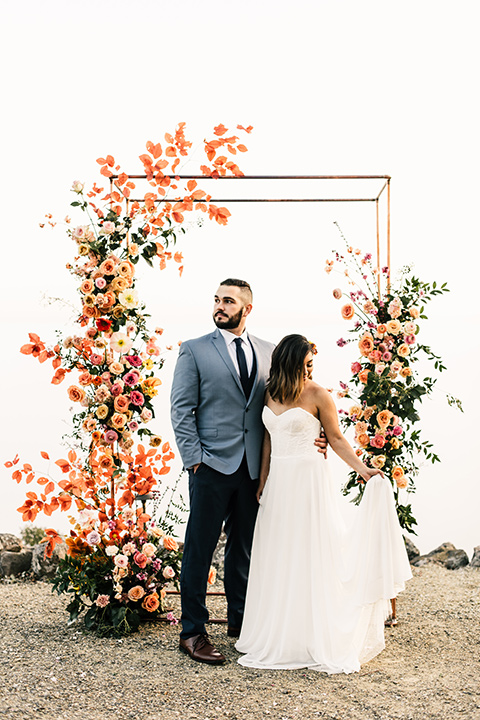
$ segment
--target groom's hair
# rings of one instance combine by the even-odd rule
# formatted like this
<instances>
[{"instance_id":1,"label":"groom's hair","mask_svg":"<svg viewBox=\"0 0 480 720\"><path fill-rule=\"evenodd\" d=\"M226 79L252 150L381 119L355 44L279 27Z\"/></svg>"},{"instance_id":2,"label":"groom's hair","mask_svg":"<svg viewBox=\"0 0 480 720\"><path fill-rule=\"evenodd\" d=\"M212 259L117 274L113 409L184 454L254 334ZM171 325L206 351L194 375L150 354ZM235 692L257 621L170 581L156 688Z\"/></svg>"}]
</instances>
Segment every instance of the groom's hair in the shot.
<instances>
[{"instance_id":1,"label":"groom's hair","mask_svg":"<svg viewBox=\"0 0 480 720\"><path fill-rule=\"evenodd\" d=\"M221 282L219 286L234 286L240 288L242 294L246 300L246 304L250 304L252 302L253 296L252 290L250 284L243 280L235 278L228 278Z\"/></svg>"}]
</instances>

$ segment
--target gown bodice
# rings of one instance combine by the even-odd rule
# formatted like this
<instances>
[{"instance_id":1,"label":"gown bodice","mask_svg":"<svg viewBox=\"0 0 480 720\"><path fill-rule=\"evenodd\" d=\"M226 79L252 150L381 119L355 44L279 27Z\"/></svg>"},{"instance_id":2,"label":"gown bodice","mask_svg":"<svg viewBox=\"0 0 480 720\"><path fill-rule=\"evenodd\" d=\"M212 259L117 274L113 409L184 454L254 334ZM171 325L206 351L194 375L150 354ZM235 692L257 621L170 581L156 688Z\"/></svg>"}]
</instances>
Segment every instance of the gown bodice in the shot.
<instances>
[{"instance_id":1,"label":"gown bodice","mask_svg":"<svg viewBox=\"0 0 480 720\"><path fill-rule=\"evenodd\" d=\"M266 405L262 414L262 420L270 435L272 445L271 454L272 458L288 457L311 456L317 455L317 449L313 442L319 435L321 428L320 421L309 412L299 407L291 408L277 415Z\"/></svg>"}]
</instances>

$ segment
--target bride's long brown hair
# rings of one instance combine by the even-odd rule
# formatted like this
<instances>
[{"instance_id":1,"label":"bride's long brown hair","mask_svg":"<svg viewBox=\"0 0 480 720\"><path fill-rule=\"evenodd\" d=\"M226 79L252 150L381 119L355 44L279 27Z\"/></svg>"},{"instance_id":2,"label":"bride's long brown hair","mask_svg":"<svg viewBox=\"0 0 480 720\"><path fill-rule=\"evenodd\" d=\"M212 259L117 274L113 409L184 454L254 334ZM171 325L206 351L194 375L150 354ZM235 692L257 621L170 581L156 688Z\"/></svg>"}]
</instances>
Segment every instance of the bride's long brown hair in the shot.
<instances>
[{"instance_id":1,"label":"bride's long brown hair","mask_svg":"<svg viewBox=\"0 0 480 720\"><path fill-rule=\"evenodd\" d=\"M267 389L272 399L282 403L296 401L302 392L304 385L304 364L306 355L314 350L314 346L303 335L293 334L285 337L281 340L273 351L269 378L267 382Z\"/></svg>"}]
</instances>

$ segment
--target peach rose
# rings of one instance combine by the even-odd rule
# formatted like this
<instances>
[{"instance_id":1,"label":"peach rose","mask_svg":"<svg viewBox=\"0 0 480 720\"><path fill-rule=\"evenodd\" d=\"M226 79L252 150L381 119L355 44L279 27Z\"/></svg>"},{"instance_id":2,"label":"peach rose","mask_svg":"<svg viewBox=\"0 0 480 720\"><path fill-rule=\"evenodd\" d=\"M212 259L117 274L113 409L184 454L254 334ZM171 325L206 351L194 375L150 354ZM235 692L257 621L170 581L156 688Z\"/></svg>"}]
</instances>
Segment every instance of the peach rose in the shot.
<instances>
[{"instance_id":1,"label":"peach rose","mask_svg":"<svg viewBox=\"0 0 480 720\"><path fill-rule=\"evenodd\" d=\"M110 286L112 290L112 291L120 293L127 289L129 287L129 283L128 282L125 278L121 277L117 277L112 280L112 281Z\"/></svg>"},{"instance_id":2,"label":"peach rose","mask_svg":"<svg viewBox=\"0 0 480 720\"><path fill-rule=\"evenodd\" d=\"M118 275L122 277L133 277L135 270L135 266L128 260L123 260L118 266L117 271Z\"/></svg>"},{"instance_id":3,"label":"peach rose","mask_svg":"<svg viewBox=\"0 0 480 720\"><path fill-rule=\"evenodd\" d=\"M111 425L116 429L120 429L124 427L126 423L128 418L123 414L116 412L118 413L114 413L114 414L110 420ZM98 414L98 409L97 412Z\"/></svg>"},{"instance_id":4,"label":"peach rose","mask_svg":"<svg viewBox=\"0 0 480 720\"><path fill-rule=\"evenodd\" d=\"M402 368L400 372L401 377L405 378L408 377L412 376L412 372L411 368L407 367L403 368Z\"/></svg>"},{"instance_id":5,"label":"peach rose","mask_svg":"<svg viewBox=\"0 0 480 720\"><path fill-rule=\"evenodd\" d=\"M417 319L420 315L420 311L417 306L413 306L409 308L409 313L412 318Z\"/></svg>"},{"instance_id":6,"label":"peach rose","mask_svg":"<svg viewBox=\"0 0 480 720\"><path fill-rule=\"evenodd\" d=\"M392 449L398 449L401 447L402 443L398 438L394 437L392 437L389 442Z\"/></svg>"},{"instance_id":7,"label":"peach rose","mask_svg":"<svg viewBox=\"0 0 480 720\"><path fill-rule=\"evenodd\" d=\"M140 586L133 586L128 592L128 597L130 601L136 602L143 598L145 594L145 590Z\"/></svg>"},{"instance_id":8,"label":"peach rose","mask_svg":"<svg viewBox=\"0 0 480 720\"><path fill-rule=\"evenodd\" d=\"M403 364L399 361L393 361L391 365L391 370L393 373L397 373L400 372L403 366Z\"/></svg>"},{"instance_id":9,"label":"peach rose","mask_svg":"<svg viewBox=\"0 0 480 720\"><path fill-rule=\"evenodd\" d=\"M387 332L393 335L398 335L402 329L402 325L401 324L398 320L394 319L389 321L386 324Z\"/></svg>"},{"instance_id":10,"label":"peach rose","mask_svg":"<svg viewBox=\"0 0 480 720\"><path fill-rule=\"evenodd\" d=\"M392 471L392 477L396 484L399 489L407 488L408 482L405 476L403 468L399 466L395 466Z\"/></svg>"},{"instance_id":11,"label":"peach rose","mask_svg":"<svg viewBox=\"0 0 480 720\"><path fill-rule=\"evenodd\" d=\"M355 315L355 311L354 306L350 303L348 303L342 307L341 312L343 319L348 320L352 319Z\"/></svg>"},{"instance_id":12,"label":"peach rose","mask_svg":"<svg viewBox=\"0 0 480 720\"><path fill-rule=\"evenodd\" d=\"M156 548L154 544L152 543L145 543L142 547L142 551L144 555L148 558L150 558L154 556L156 552Z\"/></svg>"},{"instance_id":13,"label":"peach rose","mask_svg":"<svg viewBox=\"0 0 480 720\"><path fill-rule=\"evenodd\" d=\"M380 376L384 372L386 365L383 363L377 363L375 366L375 373Z\"/></svg>"},{"instance_id":14,"label":"peach rose","mask_svg":"<svg viewBox=\"0 0 480 720\"><path fill-rule=\"evenodd\" d=\"M410 350L409 346L405 343L402 343L397 349L397 354L401 357L406 357L410 354Z\"/></svg>"},{"instance_id":15,"label":"peach rose","mask_svg":"<svg viewBox=\"0 0 480 720\"><path fill-rule=\"evenodd\" d=\"M360 405L354 405L348 410L350 418L354 417L359 420L361 419L363 412L363 411Z\"/></svg>"},{"instance_id":16,"label":"peach rose","mask_svg":"<svg viewBox=\"0 0 480 720\"><path fill-rule=\"evenodd\" d=\"M367 406L364 410L364 419L368 421L376 410L376 406Z\"/></svg>"},{"instance_id":17,"label":"peach rose","mask_svg":"<svg viewBox=\"0 0 480 720\"><path fill-rule=\"evenodd\" d=\"M102 404L97 408L96 413L95 413L98 419L102 420L106 418L108 414L109 410L108 406L104 404Z\"/></svg>"},{"instance_id":18,"label":"peach rose","mask_svg":"<svg viewBox=\"0 0 480 720\"><path fill-rule=\"evenodd\" d=\"M95 287L94 282L90 279L86 279L81 283L80 287L80 291L86 295L91 293L94 291Z\"/></svg>"},{"instance_id":19,"label":"peach rose","mask_svg":"<svg viewBox=\"0 0 480 720\"><path fill-rule=\"evenodd\" d=\"M172 551L177 551L178 549L178 545L174 538L170 537L171 536L167 536L163 538L163 544L165 549Z\"/></svg>"},{"instance_id":20,"label":"peach rose","mask_svg":"<svg viewBox=\"0 0 480 720\"><path fill-rule=\"evenodd\" d=\"M115 361L116 362L112 362L109 366L109 370L112 374L117 375L119 375L123 373L124 369L124 367L122 363Z\"/></svg>"},{"instance_id":21,"label":"peach rose","mask_svg":"<svg viewBox=\"0 0 480 720\"><path fill-rule=\"evenodd\" d=\"M113 467L113 458L109 455L102 455L99 460L99 464L102 469L107 470Z\"/></svg>"},{"instance_id":22,"label":"peach rose","mask_svg":"<svg viewBox=\"0 0 480 720\"><path fill-rule=\"evenodd\" d=\"M108 258L101 263L98 269L101 274L105 275L110 275L114 274L116 266L116 261L112 258Z\"/></svg>"},{"instance_id":23,"label":"peach rose","mask_svg":"<svg viewBox=\"0 0 480 720\"><path fill-rule=\"evenodd\" d=\"M130 402L128 398L124 395L120 395L114 398L114 408L117 412L122 413L126 412L128 410Z\"/></svg>"},{"instance_id":24,"label":"peach rose","mask_svg":"<svg viewBox=\"0 0 480 720\"><path fill-rule=\"evenodd\" d=\"M383 410L378 413L377 414L376 418L379 426L383 428L387 427L391 420L393 416L392 412L388 410Z\"/></svg>"},{"instance_id":25,"label":"peach rose","mask_svg":"<svg viewBox=\"0 0 480 720\"><path fill-rule=\"evenodd\" d=\"M378 449L382 449L384 446L386 441L384 436L380 434L377 433L370 441L370 445Z\"/></svg>"},{"instance_id":26,"label":"peach rose","mask_svg":"<svg viewBox=\"0 0 480 720\"><path fill-rule=\"evenodd\" d=\"M370 371L367 369L363 369L358 375L359 380L364 384L367 384L368 380L368 376Z\"/></svg>"},{"instance_id":27,"label":"peach rose","mask_svg":"<svg viewBox=\"0 0 480 720\"><path fill-rule=\"evenodd\" d=\"M74 402L80 402L84 399L86 395L84 390L76 386L70 386L67 391L69 399Z\"/></svg>"},{"instance_id":28,"label":"peach rose","mask_svg":"<svg viewBox=\"0 0 480 720\"><path fill-rule=\"evenodd\" d=\"M146 567L147 561L147 556L142 552L136 552L134 555L134 561L137 565L139 567L142 569Z\"/></svg>"},{"instance_id":29,"label":"peach rose","mask_svg":"<svg viewBox=\"0 0 480 720\"><path fill-rule=\"evenodd\" d=\"M155 592L150 594L145 597L142 603L142 607L149 612L154 612L160 607L160 602L158 594Z\"/></svg>"},{"instance_id":30,"label":"peach rose","mask_svg":"<svg viewBox=\"0 0 480 720\"><path fill-rule=\"evenodd\" d=\"M92 381L92 377L89 372L84 372L79 375L79 376L78 380L79 384L85 386L89 385Z\"/></svg>"},{"instance_id":31,"label":"peach rose","mask_svg":"<svg viewBox=\"0 0 480 720\"><path fill-rule=\"evenodd\" d=\"M365 333L360 339L358 344L360 351L363 356L367 356L373 351L374 347L374 341L372 335L369 333Z\"/></svg>"},{"instance_id":32,"label":"peach rose","mask_svg":"<svg viewBox=\"0 0 480 720\"><path fill-rule=\"evenodd\" d=\"M417 325L411 321L408 321L404 323L404 332L407 334L416 334L417 329Z\"/></svg>"},{"instance_id":33,"label":"peach rose","mask_svg":"<svg viewBox=\"0 0 480 720\"><path fill-rule=\"evenodd\" d=\"M371 462L372 466L378 469L381 469L385 464L386 460L386 456L384 455L376 455L371 458Z\"/></svg>"},{"instance_id":34,"label":"peach rose","mask_svg":"<svg viewBox=\"0 0 480 720\"><path fill-rule=\"evenodd\" d=\"M370 439L367 433L360 433L356 436L356 440L357 444L364 448L368 447L370 444Z\"/></svg>"}]
</instances>

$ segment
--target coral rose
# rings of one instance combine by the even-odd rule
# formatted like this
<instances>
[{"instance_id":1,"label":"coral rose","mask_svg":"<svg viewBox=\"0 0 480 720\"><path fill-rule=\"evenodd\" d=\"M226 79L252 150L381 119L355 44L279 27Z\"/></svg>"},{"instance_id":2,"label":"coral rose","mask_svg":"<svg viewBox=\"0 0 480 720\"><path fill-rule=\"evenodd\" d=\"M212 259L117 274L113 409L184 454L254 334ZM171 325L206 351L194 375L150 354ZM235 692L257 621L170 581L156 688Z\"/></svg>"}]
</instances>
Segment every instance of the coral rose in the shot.
<instances>
[{"instance_id":1,"label":"coral rose","mask_svg":"<svg viewBox=\"0 0 480 720\"><path fill-rule=\"evenodd\" d=\"M105 275L113 275L115 271L116 265L116 261L112 258L108 258L100 264L99 268L99 272Z\"/></svg>"},{"instance_id":2,"label":"coral rose","mask_svg":"<svg viewBox=\"0 0 480 720\"><path fill-rule=\"evenodd\" d=\"M124 427L128 419L126 415L116 412L118 413L114 413L114 414L110 420L111 425L116 429L120 429Z\"/></svg>"},{"instance_id":3,"label":"coral rose","mask_svg":"<svg viewBox=\"0 0 480 720\"><path fill-rule=\"evenodd\" d=\"M177 551L178 549L178 545L174 538L173 539L171 536L167 536L163 538L163 544L165 549L172 551Z\"/></svg>"},{"instance_id":4,"label":"coral rose","mask_svg":"<svg viewBox=\"0 0 480 720\"><path fill-rule=\"evenodd\" d=\"M145 597L142 603L142 607L149 612L155 612L159 608L160 604L159 597L157 593L151 593Z\"/></svg>"},{"instance_id":5,"label":"coral rose","mask_svg":"<svg viewBox=\"0 0 480 720\"><path fill-rule=\"evenodd\" d=\"M95 286L94 282L90 279L86 279L81 283L80 287L80 291L86 295L91 293L95 290Z\"/></svg>"},{"instance_id":6,"label":"coral rose","mask_svg":"<svg viewBox=\"0 0 480 720\"><path fill-rule=\"evenodd\" d=\"M363 369L358 375L359 380L364 384L367 384L368 380L368 376L370 372L368 369Z\"/></svg>"},{"instance_id":7,"label":"coral rose","mask_svg":"<svg viewBox=\"0 0 480 720\"><path fill-rule=\"evenodd\" d=\"M351 370L353 374L356 374L360 372L362 368L361 364L357 361L355 361L351 366Z\"/></svg>"},{"instance_id":8,"label":"coral rose","mask_svg":"<svg viewBox=\"0 0 480 720\"><path fill-rule=\"evenodd\" d=\"M370 445L378 449L382 449L384 447L386 440L384 436L380 434L377 433L370 441Z\"/></svg>"},{"instance_id":9,"label":"coral rose","mask_svg":"<svg viewBox=\"0 0 480 720\"><path fill-rule=\"evenodd\" d=\"M342 307L341 312L343 319L349 320L353 318L355 314L355 310L353 305L350 303L348 303Z\"/></svg>"},{"instance_id":10,"label":"coral rose","mask_svg":"<svg viewBox=\"0 0 480 720\"><path fill-rule=\"evenodd\" d=\"M124 395L118 395L114 400L114 408L117 412L122 413L126 412L128 410L130 402L128 398Z\"/></svg>"},{"instance_id":11,"label":"coral rose","mask_svg":"<svg viewBox=\"0 0 480 720\"><path fill-rule=\"evenodd\" d=\"M363 356L368 356L374 349L374 341L372 335L369 333L365 333L360 339L358 344L360 351Z\"/></svg>"},{"instance_id":12,"label":"coral rose","mask_svg":"<svg viewBox=\"0 0 480 720\"><path fill-rule=\"evenodd\" d=\"M84 390L76 386L70 386L67 391L69 399L74 402L80 402L84 399L86 395Z\"/></svg>"},{"instance_id":13,"label":"coral rose","mask_svg":"<svg viewBox=\"0 0 480 720\"><path fill-rule=\"evenodd\" d=\"M146 566L147 562L147 556L142 552L136 552L133 559L137 566L143 569Z\"/></svg>"}]
</instances>

